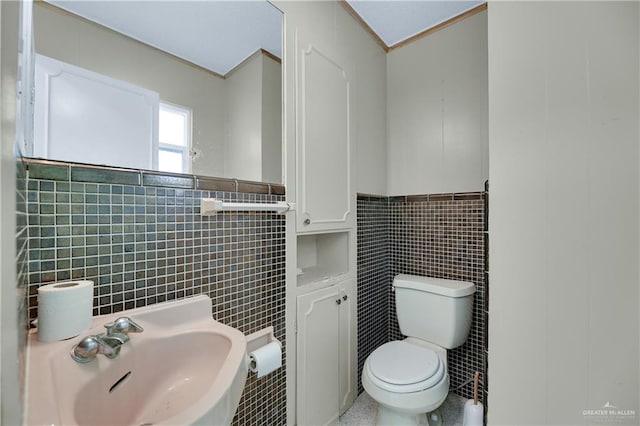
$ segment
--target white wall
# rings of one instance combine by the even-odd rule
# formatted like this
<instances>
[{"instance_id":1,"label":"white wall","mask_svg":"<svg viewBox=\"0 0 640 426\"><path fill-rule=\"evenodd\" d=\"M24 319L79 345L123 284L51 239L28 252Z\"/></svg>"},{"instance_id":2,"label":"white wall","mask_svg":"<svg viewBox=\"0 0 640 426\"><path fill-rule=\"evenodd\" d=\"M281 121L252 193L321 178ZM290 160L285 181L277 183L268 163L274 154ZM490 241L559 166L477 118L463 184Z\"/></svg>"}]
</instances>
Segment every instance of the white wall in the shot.
<instances>
[{"instance_id":1,"label":"white wall","mask_svg":"<svg viewBox=\"0 0 640 426\"><path fill-rule=\"evenodd\" d=\"M280 63L258 51L229 73L225 79L225 95L226 131L224 169L224 176L246 180L282 183L282 76Z\"/></svg>"},{"instance_id":2,"label":"white wall","mask_svg":"<svg viewBox=\"0 0 640 426\"><path fill-rule=\"evenodd\" d=\"M261 100L262 86L262 54L255 54L230 74L226 80L226 140L224 162L224 176L248 180L260 181L262 174L262 155L261 148L262 126L262 104Z\"/></svg>"},{"instance_id":3,"label":"white wall","mask_svg":"<svg viewBox=\"0 0 640 426\"><path fill-rule=\"evenodd\" d=\"M477 191L481 191L488 176L487 93L487 12L482 12L387 54L387 68L388 194L393 195Z\"/></svg>"},{"instance_id":4,"label":"white wall","mask_svg":"<svg viewBox=\"0 0 640 426\"><path fill-rule=\"evenodd\" d=\"M14 149L16 126L16 85L18 40L19 2L0 2L0 95L0 188L1 192L0 207L0 338L1 345L0 362L1 377L0 382L0 423L8 425L21 424L22 409L21 386L18 378L24 373L19 371L18 357L20 348L18 335L21 331L18 320L18 305L24 302L23 295L18 294L16 280L16 228L16 173Z\"/></svg>"},{"instance_id":5,"label":"white wall","mask_svg":"<svg viewBox=\"0 0 640 426\"><path fill-rule=\"evenodd\" d=\"M282 168L283 147L282 134L282 64L262 54L263 69L262 80L262 181L273 183L279 183L284 182Z\"/></svg>"},{"instance_id":6,"label":"white wall","mask_svg":"<svg viewBox=\"0 0 640 426\"><path fill-rule=\"evenodd\" d=\"M351 43L356 46L353 50L358 78L354 81L355 105L355 122L356 126L355 141L356 191L360 193L378 195L387 195L387 143L386 139L387 123L386 115L387 111L387 100L386 96L387 72L386 67L387 55L380 46L373 42L369 34L363 31L353 31Z\"/></svg>"},{"instance_id":7,"label":"white wall","mask_svg":"<svg viewBox=\"0 0 640 426\"><path fill-rule=\"evenodd\" d=\"M636 410L632 425L640 420L638 401L639 200L638 61L638 2L606 2L496 2L489 5L489 42L490 228L489 424L592 424L582 411L601 409L607 401L621 409Z\"/></svg>"}]
</instances>

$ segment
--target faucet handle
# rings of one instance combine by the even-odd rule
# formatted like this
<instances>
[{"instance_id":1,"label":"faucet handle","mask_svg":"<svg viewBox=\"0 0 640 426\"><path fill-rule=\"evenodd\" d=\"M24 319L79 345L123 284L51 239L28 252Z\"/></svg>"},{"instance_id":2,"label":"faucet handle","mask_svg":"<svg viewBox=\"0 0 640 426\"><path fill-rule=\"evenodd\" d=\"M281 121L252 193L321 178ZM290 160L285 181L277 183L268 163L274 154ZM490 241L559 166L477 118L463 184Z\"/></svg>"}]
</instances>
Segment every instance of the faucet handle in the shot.
<instances>
[{"instance_id":1,"label":"faucet handle","mask_svg":"<svg viewBox=\"0 0 640 426\"><path fill-rule=\"evenodd\" d=\"M130 318L128 317L120 317L113 322L109 322L103 326L107 329L107 336L115 333L122 334L135 333L139 333L144 331L144 329Z\"/></svg>"},{"instance_id":2,"label":"faucet handle","mask_svg":"<svg viewBox=\"0 0 640 426\"><path fill-rule=\"evenodd\" d=\"M97 354L102 354L111 358L115 356L114 349L110 346L99 336L92 335L84 338L76 345L72 348L71 357L76 361L80 363L86 363L95 358Z\"/></svg>"},{"instance_id":3,"label":"faucet handle","mask_svg":"<svg viewBox=\"0 0 640 426\"><path fill-rule=\"evenodd\" d=\"M107 335L111 335L117 332L114 330L115 326L115 324L114 322L111 322L104 324L104 328L105 327L107 331L106 332Z\"/></svg>"}]
</instances>

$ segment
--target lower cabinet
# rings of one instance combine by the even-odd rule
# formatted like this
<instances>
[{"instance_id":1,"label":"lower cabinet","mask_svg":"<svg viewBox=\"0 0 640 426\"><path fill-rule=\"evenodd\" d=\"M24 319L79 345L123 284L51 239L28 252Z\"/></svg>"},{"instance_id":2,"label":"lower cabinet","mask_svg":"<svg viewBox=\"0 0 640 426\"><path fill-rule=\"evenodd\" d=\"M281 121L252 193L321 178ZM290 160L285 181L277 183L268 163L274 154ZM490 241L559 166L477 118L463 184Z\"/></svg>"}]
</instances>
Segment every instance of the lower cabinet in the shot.
<instances>
[{"instance_id":1,"label":"lower cabinet","mask_svg":"<svg viewBox=\"0 0 640 426\"><path fill-rule=\"evenodd\" d=\"M353 322L355 305L352 293L353 284L348 279L345 282L298 296L297 305L297 425L304 426L335 424L340 414L350 407L355 395L355 373L354 369L355 341Z\"/></svg>"}]
</instances>

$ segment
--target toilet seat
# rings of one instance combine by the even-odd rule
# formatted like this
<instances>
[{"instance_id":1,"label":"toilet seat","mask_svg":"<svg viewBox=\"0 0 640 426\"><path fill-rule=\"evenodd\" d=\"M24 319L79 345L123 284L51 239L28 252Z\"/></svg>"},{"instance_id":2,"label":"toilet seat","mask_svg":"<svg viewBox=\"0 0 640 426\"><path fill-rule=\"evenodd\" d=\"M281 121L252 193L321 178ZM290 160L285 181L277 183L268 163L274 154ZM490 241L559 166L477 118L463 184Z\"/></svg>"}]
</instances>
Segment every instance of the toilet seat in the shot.
<instances>
[{"instance_id":1,"label":"toilet seat","mask_svg":"<svg viewBox=\"0 0 640 426\"><path fill-rule=\"evenodd\" d=\"M382 389L396 393L405 393L416 392L428 389L439 383L445 376L445 366L441 359L433 350L403 341L393 341L385 344L376 349L368 358L366 364L366 370L372 382Z\"/></svg>"}]
</instances>

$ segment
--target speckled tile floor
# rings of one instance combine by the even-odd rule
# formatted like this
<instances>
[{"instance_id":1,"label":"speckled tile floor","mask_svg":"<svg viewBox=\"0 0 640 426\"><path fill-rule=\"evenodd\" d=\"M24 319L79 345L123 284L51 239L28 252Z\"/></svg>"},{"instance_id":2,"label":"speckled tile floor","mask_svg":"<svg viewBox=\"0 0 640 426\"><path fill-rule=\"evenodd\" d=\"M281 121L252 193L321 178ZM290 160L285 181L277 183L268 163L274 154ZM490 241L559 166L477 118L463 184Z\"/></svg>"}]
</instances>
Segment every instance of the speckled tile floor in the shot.
<instances>
[{"instance_id":1,"label":"speckled tile floor","mask_svg":"<svg viewBox=\"0 0 640 426\"><path fill-rule=\"evenodd\" d=\"M358 396L352 407L341 416L338 422L338 426L374 426L377 406L375 401L365 392ZM461 426L463 422L464 405L467 400L451 392L440 408L442 417L444 418L444 425L449 426Z\"/></svg>"}]
</instances>

